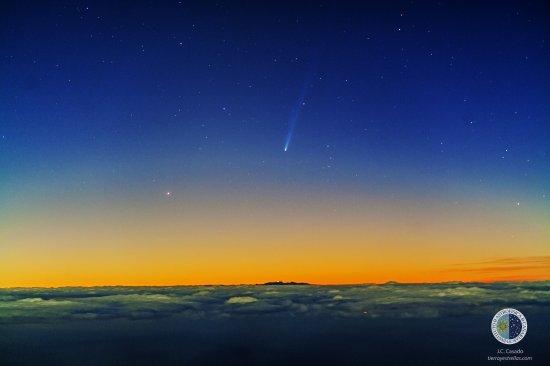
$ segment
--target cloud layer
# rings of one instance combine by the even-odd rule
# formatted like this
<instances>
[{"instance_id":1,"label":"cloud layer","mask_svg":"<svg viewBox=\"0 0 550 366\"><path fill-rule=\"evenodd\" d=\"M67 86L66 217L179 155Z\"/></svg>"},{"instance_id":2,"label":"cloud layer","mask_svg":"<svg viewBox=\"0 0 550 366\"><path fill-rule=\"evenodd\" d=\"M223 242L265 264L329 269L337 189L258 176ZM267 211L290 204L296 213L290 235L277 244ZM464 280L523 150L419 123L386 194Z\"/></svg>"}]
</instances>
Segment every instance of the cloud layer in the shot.
<instances>
[{"instance_id":1,"label":"cloud layer","mask_svg":"<svg viewBox=\"0 0 550 366\"><path fill-rule=\"evenodd\" d=\"M124 287L0 289L0 323L80 319L107 319L120 318L137 319L175 316L198 317L257 316L267 314L346 317L388 317L399 318L453 316L472 314L484 314L500 307L518 307L542 312L550 310L550 282L502 283L485 284L477 283L409 284L360 285L348 286L193 286L171 287Z\"/></svg>"}]
</instances>

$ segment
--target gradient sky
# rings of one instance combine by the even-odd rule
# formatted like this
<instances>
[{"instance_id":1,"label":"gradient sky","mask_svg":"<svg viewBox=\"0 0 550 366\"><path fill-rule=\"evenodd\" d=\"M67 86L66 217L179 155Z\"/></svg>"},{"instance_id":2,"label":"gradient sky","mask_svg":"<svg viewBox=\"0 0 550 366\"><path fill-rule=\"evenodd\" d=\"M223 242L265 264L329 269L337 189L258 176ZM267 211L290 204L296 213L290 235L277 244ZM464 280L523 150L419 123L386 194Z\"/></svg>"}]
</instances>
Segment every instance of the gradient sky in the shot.
<instances>
[{"instance_id":1,"label":"gradient sky","mask_svg":"<svg viewBox=\"0 0 550 366\"><path fill-rule=\"evenodd\" d=\"M411 281L550 279L550 131L549 16L543 1L470 2L370 2L360 5L343 2L225 2L191 1L141 2L61 1L57 2L5 1L0 6L0 273L0 286L56 286L60 285L254 283L277 280L341 283Z\"/></svg>"}]
</instances>

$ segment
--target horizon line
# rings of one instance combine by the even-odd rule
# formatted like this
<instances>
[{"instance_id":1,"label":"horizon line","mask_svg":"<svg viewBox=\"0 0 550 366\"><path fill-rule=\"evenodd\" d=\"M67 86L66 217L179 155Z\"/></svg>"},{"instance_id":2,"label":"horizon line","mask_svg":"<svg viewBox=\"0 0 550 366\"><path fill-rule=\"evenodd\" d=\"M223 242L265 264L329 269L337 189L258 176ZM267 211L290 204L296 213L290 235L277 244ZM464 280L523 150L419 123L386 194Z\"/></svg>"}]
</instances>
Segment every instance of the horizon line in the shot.
<instances>
[{"instance_id":1,"label":"horizon line","mask_svg":"<svg viewBox=\"0 0 550 366\"><path fill-rule=\"evenodd\" d=\"M288 281L271 281L263 283L222 283L186 284L136 285L115 284L111 285L107 284L103 285L70 285L48 286L0 286L0 290L15 289L31 289L42 288L46 289L67 288L87 288L110 287L160 287L191 287L214 286L222 287L253 286L340 286L353 286L376 285L374 286L398 284L399 285L426 285L449 284L486 284L509 283L530 283L549 282L550 278L546 279L528 280L497 280L475 281L466 281L460 280L424 282L408 282L396 281L374 282L340 283L316 283Z\"/></svg>"}]
</instances>

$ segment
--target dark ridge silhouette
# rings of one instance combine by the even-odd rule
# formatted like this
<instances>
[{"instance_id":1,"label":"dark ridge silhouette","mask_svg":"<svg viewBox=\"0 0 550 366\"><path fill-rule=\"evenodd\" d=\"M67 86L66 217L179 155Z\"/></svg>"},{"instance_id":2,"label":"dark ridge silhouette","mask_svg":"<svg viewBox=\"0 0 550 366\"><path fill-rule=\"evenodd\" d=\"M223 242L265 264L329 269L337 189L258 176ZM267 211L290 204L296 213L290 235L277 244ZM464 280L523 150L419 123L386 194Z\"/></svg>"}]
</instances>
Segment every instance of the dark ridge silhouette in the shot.
<instances>
[{"instance_id":1,"label":"dark ridge silhouette","mask_svg":"<svg viewBox=\"0 0 550 366\"><path fill-rule=\"evenodd\" d=\"M288 282L280 281L271 281L273 282L268 282L261 284L264 285L310 285L309 283L305 282L296 282L292 281Z\"/></svg>"}]
</instances>

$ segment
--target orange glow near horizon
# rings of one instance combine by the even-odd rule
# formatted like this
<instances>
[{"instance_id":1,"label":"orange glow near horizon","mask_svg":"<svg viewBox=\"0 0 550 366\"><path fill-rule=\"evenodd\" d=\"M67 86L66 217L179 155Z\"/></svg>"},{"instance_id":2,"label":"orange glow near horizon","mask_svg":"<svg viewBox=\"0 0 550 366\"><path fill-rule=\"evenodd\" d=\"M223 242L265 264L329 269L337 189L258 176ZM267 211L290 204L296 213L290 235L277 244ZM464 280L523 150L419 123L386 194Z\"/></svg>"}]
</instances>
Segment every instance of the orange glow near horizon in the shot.
<instances>
[{"instance_id":1,"label":"orange glow near horizon","mask_svg":"<svg viewBox=\"0 0 550 366\"><path fill-rule=\"evenodd\" d=\"M543 224L545 218L526 211L501 210L496 206L488 208L474 203L454 204L383 201L379 199L341 197L329 199L272 199L248 201L216 197L184 202L173 199L157 204L145 202L130 206L114 202L97 202L93 205L47 205L48 209L35 209L32 214L10 214L1 226L3 246L0 261L0 287L46 286L244 284L253 284L277 280L329 284L378 283L390 281L409 282L534 280L550 280L549 231Z\"/></svg>"}]
</instances>

